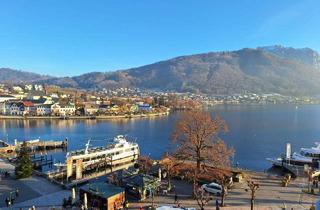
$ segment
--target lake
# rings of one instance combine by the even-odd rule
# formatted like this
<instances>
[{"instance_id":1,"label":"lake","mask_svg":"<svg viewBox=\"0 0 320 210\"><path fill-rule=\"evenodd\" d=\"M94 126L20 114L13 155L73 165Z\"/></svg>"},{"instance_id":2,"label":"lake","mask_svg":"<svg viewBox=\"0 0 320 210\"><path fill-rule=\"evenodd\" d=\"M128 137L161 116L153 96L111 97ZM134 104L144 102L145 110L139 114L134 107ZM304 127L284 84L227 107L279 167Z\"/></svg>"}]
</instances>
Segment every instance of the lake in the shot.
<instances>
[{"instance_id":1,"label":"lake","mask_svg":"<svg viewBox=\"0 0 320 210\"><path fill-rule=\"evenodd\" d=\"M236 152L233 163L239 162L241 167L256 170L263 171L271 166L266 160L267 157L275 157L285 153L285 147L287 142L291 142L293 151L298 151L300 147L308 147L313 146L315 141L320 140L320 105L284 105L219 105L209 109L214 113L219 113L229 126L229 132L221 135L228 145L234 148ZM180 115L179 111L167 116L151 118L133 119L101 120L0 120L0 139L7 140L12 143L14 139L22 140L26 140L38 138L45 140L62 140L67 137L69 140L69 150L82 149L89 138L92 139L92 146L98 146L103 145L114 136L120 134L125 134L137 138L142 154L149 155L153 158L160 158L164 152L175 148L170 139L172 131L176 122ZM54 154L54 159L62 161L65 155L62 153Z\"/></svg>"}]
</instances>

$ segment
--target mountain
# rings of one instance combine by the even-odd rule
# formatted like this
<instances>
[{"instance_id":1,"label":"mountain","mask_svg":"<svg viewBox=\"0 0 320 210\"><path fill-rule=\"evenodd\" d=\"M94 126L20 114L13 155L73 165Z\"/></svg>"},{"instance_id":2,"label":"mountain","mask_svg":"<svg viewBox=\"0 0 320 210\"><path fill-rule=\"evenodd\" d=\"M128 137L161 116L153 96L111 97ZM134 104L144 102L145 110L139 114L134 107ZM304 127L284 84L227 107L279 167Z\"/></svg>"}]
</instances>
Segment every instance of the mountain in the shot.
<instances>
[{"instance_id":1,"label":"mountain","mask_svg":"<svg viewBox=\"0 0 320 210\"><path fill-rule=\"evenodd\" d=\"M73 77L53 78L41 79L43 83L58 85L64 87L68 87L88 89L95 89L119 87L136 87L146 89L169 90L184 92L199 92L211 94L232 94L248 92L261 93L278 93L286 95L318 95L320 90L320 71L318 63L319 57L318 53L308 48L297 49L278 46L262 47L254 49L247 48L235 51L223 52L213 52L179 57L140 67L110 72L94 72Z\"/></svg>"},{"instance_id":2,"label":"mountain","mask_svg":"<svg viewBox=\"0 0 320 210\"><path fill-rule=\"evenodd\" d=\"M0 81L3 82L19 83L22 82L33 82L47 79L51 78L51 77L29 72L11 69L9 68L0 68Z\"/></svg>"},{"instance_id":3,"label":"mountain","mask_svg":"<svg viewBox=\"0 0 320 210\"><path fill-rule=\"evenodd\" d=\"M284 47L280 45L276 45L272 46L269 46L257 48L272 53L276 55L284 58L291 59L302 62L302 63L310 65L320 70L320 57L319 53L309 48L305 48L297 49L290 47Z\"/></svg>"}]
</instances>

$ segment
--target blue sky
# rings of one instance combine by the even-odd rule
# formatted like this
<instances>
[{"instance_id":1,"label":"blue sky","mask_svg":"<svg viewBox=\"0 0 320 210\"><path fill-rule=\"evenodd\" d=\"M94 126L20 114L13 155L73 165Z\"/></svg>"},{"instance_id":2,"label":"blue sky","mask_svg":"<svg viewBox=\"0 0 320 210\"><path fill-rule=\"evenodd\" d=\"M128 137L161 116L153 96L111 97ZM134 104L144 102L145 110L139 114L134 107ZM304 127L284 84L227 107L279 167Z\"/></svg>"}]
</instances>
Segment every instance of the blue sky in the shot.
<instances>
[{"instance_id":1,"label":"blue sky","mask_svg":"<svg viewBox=\"0 0 320 210\"><path fill-rule=\"evenodd\" d=\"M231 1L223 0L101 0L1 0L0 25L0 67L7 67L39 73L60 76L80 75L87 72L116 70L139 66L178 56L212 51L233 50L248 47L253 47L278 44L296 47L309 47L320 51L320 0L269 0L265 1L255 0L235 0Z\"/></svg>"}]
</instances>

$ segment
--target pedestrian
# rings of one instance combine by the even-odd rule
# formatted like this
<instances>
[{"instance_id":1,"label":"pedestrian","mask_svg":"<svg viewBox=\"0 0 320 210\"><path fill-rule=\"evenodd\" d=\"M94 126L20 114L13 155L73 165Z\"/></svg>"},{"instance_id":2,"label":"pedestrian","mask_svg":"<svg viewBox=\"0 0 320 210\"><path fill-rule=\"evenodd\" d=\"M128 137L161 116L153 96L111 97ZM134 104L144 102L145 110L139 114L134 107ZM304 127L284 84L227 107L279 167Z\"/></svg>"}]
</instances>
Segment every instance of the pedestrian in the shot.
<instances>
[{"instance_id":1,"label":"pedestrian","mask_svg":"<svg viewBox=\"0 0 320 210\"><path fill-rule=\"evenodd\" d=\"M123 204L123 208L127 210L129 206L129 204L127 200L125 200Z\"/></svg>"},{"instance_id":2,"label":"pedestrian","mask_svg":"<svg viewBox=\"0 0 320 210\"><path fill-rule=\"evenodd\" d=\"M19 195L19 189L17 187L15 192L16 196L17 198Z\"/></svg>"},{"instance_id":3,"label":"pedestrian","mask_svg":"<svg viewBox=\"0 0 320 210\"><path fill-rule=\"evenodd\" d=\"M7 208L9 205L9 199L10 198L6 197L5 201Z\"/></svg>"},{"instance_id":4,"label":"pedestrian","mask_svg":"<svg viewBox=\"0 0 320 210\"><path fill-rule=\"evenodd\" d=\"M219 202L217 198L216 200L216 210L220 210L219 206Z\"/></svg>"},{"instance_id":5,"label":"pedestrian","mask_svg":"<svg viewBox=\"0 0 320 210\"><path fill-rule=\"evenodd\" d=\"M175 195L174 199L175 199L174 203L178 203L178 196L176 192Z\"/></svg>"},{"instance_id":6,"label":"pedestrian","mask_svg":"<svg viewBox=\"0 0 320 210\"><path fill-rule=\"evenodd\" d=\"M313 203L312 206L311 205L310 210L316 210L315 206L314 205Z\"/></svg>"}]
</instances>

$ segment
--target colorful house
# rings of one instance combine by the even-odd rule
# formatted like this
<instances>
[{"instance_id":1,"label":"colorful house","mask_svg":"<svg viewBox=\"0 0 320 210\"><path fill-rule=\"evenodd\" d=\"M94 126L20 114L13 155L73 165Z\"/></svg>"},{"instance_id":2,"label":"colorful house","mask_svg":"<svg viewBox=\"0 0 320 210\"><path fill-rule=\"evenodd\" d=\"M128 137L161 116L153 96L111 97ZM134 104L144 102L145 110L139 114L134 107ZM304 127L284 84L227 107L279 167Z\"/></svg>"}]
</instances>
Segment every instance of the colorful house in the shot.
<instances>
[{"instance_id":1,"label":"colorful house","mask_svg":"<svg viewBox=\"0 0 320 210\"><path fill-rule=\"evenodd\" d=\"M22 102L24 107L23 115L36 115L37 113L37 107L35 106L34 105L31 101L24 101Z\"/></svg>"},{"instance_id":2,"label":"colorful house","mask_svg":"<svg viewBox=\"0 0 320 210\"><path fill-rule=\"evenodd\" d=\"M51 105L45 104L41 104L43 105L37 105L36 108L36 112L38 116L47 116L51 115Z\"/></svg>"},{"instance_id":3,"label":"colorful house","mask_svg":"<svg viewBox=\"0 0 320 210\"><path fill-rule=\"evenodd\" d=\"M90 183L80 188L79 195L82 204L87 203L87 208L90 209L113 210L122 209L123 205L125 201L125 191L123 188L110 184L102 182L98 182L100 183Z\"/></svg>"},{"instance_id":4,"label":"colorful house","mask_svg":"<svg viewBox=\"0 0 320 210\"><path fill-rule=\"evenodd\" d=\"M151 112L152 110L152 106L148 104L144 103L140 103L139 105L138 103L138 111L143 112Z\"/></svg>"},{"instance_id":5,"label":"colorful house","mask_svg":"<svg viewBox=\"0 0 320 210\"><path fill-rule=\"evenodd\" d=\"M5 106L5 114L10 115L23 115L24 113L24 107L23 103L19 101L20 102L7 102Z\"/></svg>"}]
</instances>

